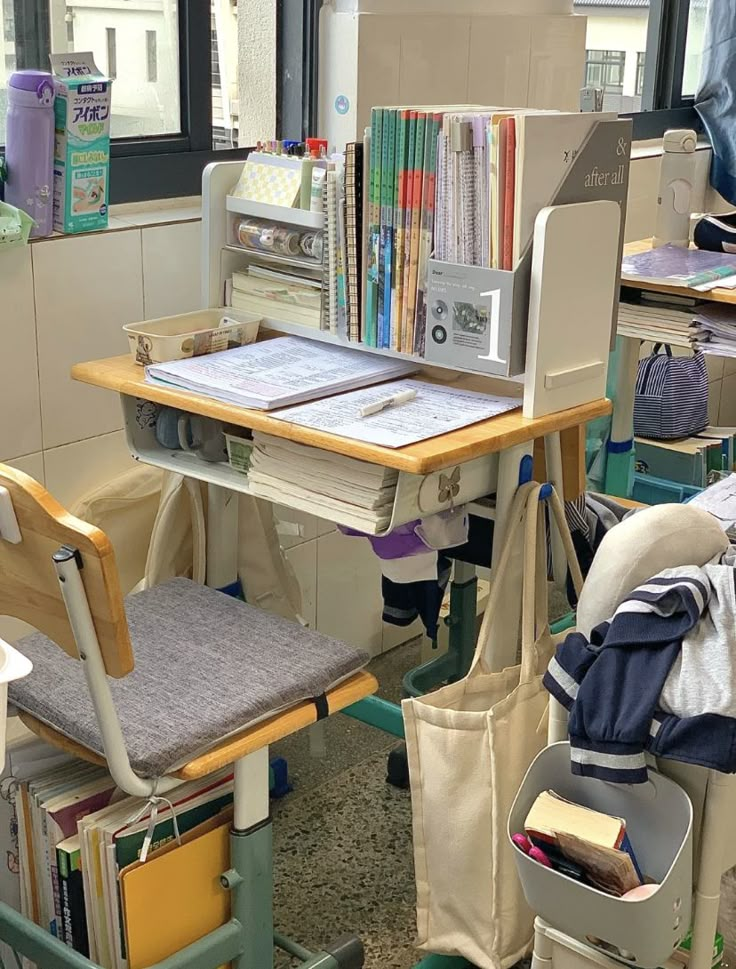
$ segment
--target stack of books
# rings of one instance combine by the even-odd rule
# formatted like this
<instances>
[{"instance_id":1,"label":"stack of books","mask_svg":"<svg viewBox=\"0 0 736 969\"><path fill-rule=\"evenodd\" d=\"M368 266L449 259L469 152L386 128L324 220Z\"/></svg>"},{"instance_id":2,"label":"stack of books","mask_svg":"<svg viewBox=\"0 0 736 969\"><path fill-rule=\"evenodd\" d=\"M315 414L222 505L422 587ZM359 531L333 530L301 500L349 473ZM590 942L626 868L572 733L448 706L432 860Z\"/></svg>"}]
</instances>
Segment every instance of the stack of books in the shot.
<instances>
[{"instance_id":1,"label":"stack of books","mask_svg":"<svg viewBox=\"0 0 736 969\"><path fill-rule=\"evenodd\" d=\"M266 318L273 317L286 321L316 328L320 328L322 281L305 272L285 268L273 269L253 263L243 271L233 273L230 305L234 308L244 310Z\"/></svg>"},{"instance_id":2,"label":"stack of books","mask_svg":"<svg viewBox=\"0 0 736 969\"><path fill-rule=\"evenodd\" d=\"M621 336L686 348L692 347L693 339L692 330L693 318L701 304L697 299L654 293L641 293L641 299L636 302L620 302L618 310L618 332Z\"/></svg>"},{"instance_id":3,"label":"stack of books","mask_svg":"<svg viewBox=\"0 0 736 969\"><path fill-rule=\"evenodd\" d=\"M704 352L726 357L736 357L736 307L728 305L710 303L700 307L697 312L690 328L690 338L693 344Z\"/></svg>"},{"instance_id":4,"label":"stack of books","mask_svg":"<svg viewBox=\"0 0 736 969\"><path fill-rule=\"evenodd\" d=\"M253 494L279 504L287 502L290 506L318 515L322 510L326 518L336 520L369 534L377 534L385 530L390 522L395 499L398 471L260 433L255 431L248 481Z\"/></svg>"},{"instance_id":5,"label":"stack of books","mask_svg":"<svg viewBox=\"0 0 736 969\"><path fill-rule=\"evenodd\" d=\"M644 879L627 832L625 819L604 813L570 801L549 790L539 793L525 820L525 834L543 855L549 867L554 867L570 877L608 893L619 897L643 884Z\"/></svg>"},{"instance_id":6,"label":"stack of books","mask_svg":"<svg viewBox=\"0 0 736 969\"><path fill-rule=\"evenodd\" d=\"M705 488L723 473L730 473L734 464L734 439L736 428L709 426L697 436L667 441L637 437L635 441L636 471L638 475L648 476L698 489Z\"/></svg>"},{"instance_id":7,"label":"stack of books","mask_svg":"<svg viewBox=\"0 0 736 969\"><path fill-rule=\"evenodd\" d=\"M225 852L233 797L233 774L225 770L199 781L182 784L171 795L182 845L177 844L171 809L164 807L152 818L150 805L143 798L122 797L108 773L57 750L34 738L25 737L8 743L3 786L12 796L1 800L1 829L9 840L3 846L9 863L2 877L2 900L68 945L107 969L139 969L171 954L198 937L185 916L168 920L159 917L162 898L169 897L174 905L184 887L201 901L194 929L200 935L224 923L230 914L227 893L222 892L227 908L210 905L210 882L227 867L227 857L211 878L198 839L216 829ZM161 883L161 857L171 854L166 866L178 866L178 882ZM211 835L206 854L212 856ZM133 875L129 891L125 880ZM154 945L156 958L148 958Z\"/></svg>"},{"instance_id":8,"label":"stack of books","mask_svg":"<svg viewBox=\"0 0 736 969\"><path fill-rule=\"evenodd\" d=\"M514 270L531 244L536 216L555 196L577 154L596 124L616 118L613 114L547 112L534 110L444 106L435 108L373 108L368 139L369 173L364 190L367 196L367 259L362 339L367 345L422 355L425 341L427 272L430 255L444 262L506 270ZM623 172L618 182L609 179L608 192L623 184Z\"/></svg>"}]
</instances>

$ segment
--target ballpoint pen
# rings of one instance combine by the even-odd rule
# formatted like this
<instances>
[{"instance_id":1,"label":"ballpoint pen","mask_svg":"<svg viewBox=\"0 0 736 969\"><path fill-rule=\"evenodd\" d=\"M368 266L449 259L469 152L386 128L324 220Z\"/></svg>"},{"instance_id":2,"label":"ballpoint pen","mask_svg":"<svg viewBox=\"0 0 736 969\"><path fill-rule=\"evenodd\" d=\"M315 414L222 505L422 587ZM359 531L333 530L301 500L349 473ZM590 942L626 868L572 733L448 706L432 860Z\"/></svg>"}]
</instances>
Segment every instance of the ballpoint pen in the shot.
<instances>
[{"instance_id":1,"label":"ballpoint pen","mask_svg":"<svg viewBox=\"0 0 736 969\"><path fill-rule=\"evenodd\" d=\"M376 414L390 407L409 402L415 399L417 395L417 390L410 389L402 391L363 407L360 412L360 416L363 418Z\"/></svg>"}]
</instances>

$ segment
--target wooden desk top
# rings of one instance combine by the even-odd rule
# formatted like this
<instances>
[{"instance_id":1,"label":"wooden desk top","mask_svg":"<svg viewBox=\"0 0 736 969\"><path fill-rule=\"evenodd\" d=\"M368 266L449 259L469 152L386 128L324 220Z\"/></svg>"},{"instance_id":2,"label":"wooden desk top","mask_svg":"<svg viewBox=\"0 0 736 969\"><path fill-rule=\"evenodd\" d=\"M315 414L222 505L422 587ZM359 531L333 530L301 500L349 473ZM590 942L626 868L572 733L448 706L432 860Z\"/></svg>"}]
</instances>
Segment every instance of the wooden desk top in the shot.
<instances>
[{"instance_id":1,"label":"wooden desk top","mask_svg":"<svg viewBox=\"0 0 736 969\"><path fill-rule=\"evenodd\" d=\"M706 292L702 292L683 287L675 287L626 279L622 279L620 284L635 289L660 292L695 298L701 300L731 304L736 304L736 290L723 288L717 288ZM651 249L651 238L626 244L624 248L624 256L636 255Z\"/></svg>"},{"instance_id":2,"label":"wooden desk top","mask_svg":"<svg viewBox=\"0 0 736 969\"><path fill-rule=\"evenodd\" d=\"M501 415L397 450L340 437L275 419L268 412L237 407L203 396L145 382L144 368L136 364L129 354L75 365L72 370L72 378L87 384L178 408L238 426L264 432L296 442L415 474L426 474L542 437L550 433L575 427L611 412L612 404L605 398L534 420L524 419L520 410ZM458 380L453 386L479 385L470 377Z\"/></svg>"}]
</instances>

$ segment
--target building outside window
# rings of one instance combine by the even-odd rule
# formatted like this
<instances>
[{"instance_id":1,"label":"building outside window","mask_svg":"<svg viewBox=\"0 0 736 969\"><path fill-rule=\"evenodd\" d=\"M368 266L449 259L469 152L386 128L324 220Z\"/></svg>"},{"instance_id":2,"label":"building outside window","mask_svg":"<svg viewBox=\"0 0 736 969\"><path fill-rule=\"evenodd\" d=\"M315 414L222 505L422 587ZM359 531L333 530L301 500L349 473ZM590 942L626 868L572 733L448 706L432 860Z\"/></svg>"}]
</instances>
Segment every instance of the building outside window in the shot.
<instances>
[{"instance_id":1,"label":"building outside window","mask_svg":"<svg viewBox=\"0 0 736 969\"><path fill-rule=\"evenodd\" d=\"M113 77L111 131L113 139L146 138L177 135L182 132L180 91L179 38L180 7L187 5L184 0L48 0L48 47L21 63L17 62L16 53L20 39L16 37L15 9L18 5L31 4L37 9L45 0L0 0L0 21L2 25L3 57L0 61L0 147L4 142L7 101L6 88L8 75L18 67L48 68L48 52L93 51L98 68ZM211 0L212 24L213 105L217 105L213 126L217 131L212 145L226 148L237 147L237 118L232 112L237 109L237 0ZM197 5L207 0L190 0Z\"/></svg>"},{"instance_id":2,"label":"building outside window","mask_svg":"<svg viewBox=\"0 0 736 969\"><path fill-rule=\"evenodd\" d=\"M626 54L624 50L605 50L587 49L586 54L585 76L584 81L586 86L601 88L607 93L619 94L623 92L624 73Z\"/></svg>"},{"instance_id":3,"label":"building outside window","mask_svg":"<svg viewBox=\"0 0 736 969\"><path fill-rule=\"evenodd\" d=\"M643 92L644 78L644 74L646 62L646 52L638 52L637 55L636 76L635 85L635 95L640 98Z\"/></svg>"},{"instance_id":4,"label":"building outside window","mask_svg":"<svg viewBox=\"0 0 736 969\"><path fill-rule=\"evenodd\" d=\"M587 49L585 83L605 89L604 108L624 113L641 112L647 72L656 70L656 57L648 63L646 56L650 15L650 0L574 0L574 11L587 17L586 45ZM689 0L687 18L685 58L680 97L691 97L695 94L699 78L706 12L708 0ZM664 0L671 7L680 0Z\"/></svg>"},{"instance_id":5,"label":"building outside window","mask_svg":"<svg viewBox=\"0 0 736 969\"><path fill-rule=\"evenodd\" d=\"M117 76L117 51L116 28L112 27L105 28L106 40L106 68L108 76L114 80Z\"/></svg>"},{"instance_id":6,"label":"building outside window","mask_svg":"<svg viewBox=\"0 0 736 969\"><path fill-rule=\"evenodd\" d=\"M154 30L146 30L146 45L147 67L147 80L150 82L156 82L158 73L157 56L157 32Z\"/></svg>"}]
</instances>

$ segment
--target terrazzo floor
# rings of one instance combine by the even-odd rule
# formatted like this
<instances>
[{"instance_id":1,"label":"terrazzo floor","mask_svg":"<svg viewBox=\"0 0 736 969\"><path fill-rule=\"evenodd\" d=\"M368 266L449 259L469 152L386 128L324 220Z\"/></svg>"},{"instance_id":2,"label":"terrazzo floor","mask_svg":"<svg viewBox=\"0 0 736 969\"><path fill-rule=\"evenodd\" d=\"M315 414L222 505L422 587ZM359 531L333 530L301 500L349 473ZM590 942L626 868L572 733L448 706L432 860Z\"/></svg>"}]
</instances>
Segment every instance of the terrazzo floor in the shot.
<instances>
[{"instance_id":1,"label":"terrazzo floor","mask_svg":"<svg viewBox=\"0 0 736 969\"><path fill-rule=\"evenodd\" d=\"M414 887L409 793L386 784L386 756L398 741L383 732L338 714L323 723L325 755L318 758L310 755L308 731L303 731L272 747L272 755L287 758L293 793L274 803L275 920L277 929L312 949L331 942L346 932L355 932L362 938L366 951L365 969L408 969L422 957L412 944L415 936ZM370 666L380 684L380 695L398 702L403 673L419 662L419 640L377 658ZM289 958L279 953L276 958L277 969L291 965Z\"/></svg>"},{"instance_id":2,"label":"terrazzo floor","mask_svg":"<svg viewBox=\"0 0 736 969\"><path fill-rule=\"evenodd\" d=\"M339 714L321 723L324 756L312 756L308 731L303 731L272 747L272 755L287 758L293 793L274 803L275 928L313 950L349 932L358 933L366 949L365 969L408 969L423 957L413 944L415 937L415 895L411 835L410 794L386 784L386 757L397 741L383 732ZM379 681L379 695L398 703L403 673L420 662L420 640L415 640L375 659L370 667ZM569 607L562 595L550 588L550 617L565 615ZM295 963L282 953L276 954L275 969L285 969Z\"/></svg>"}]
</instances>

